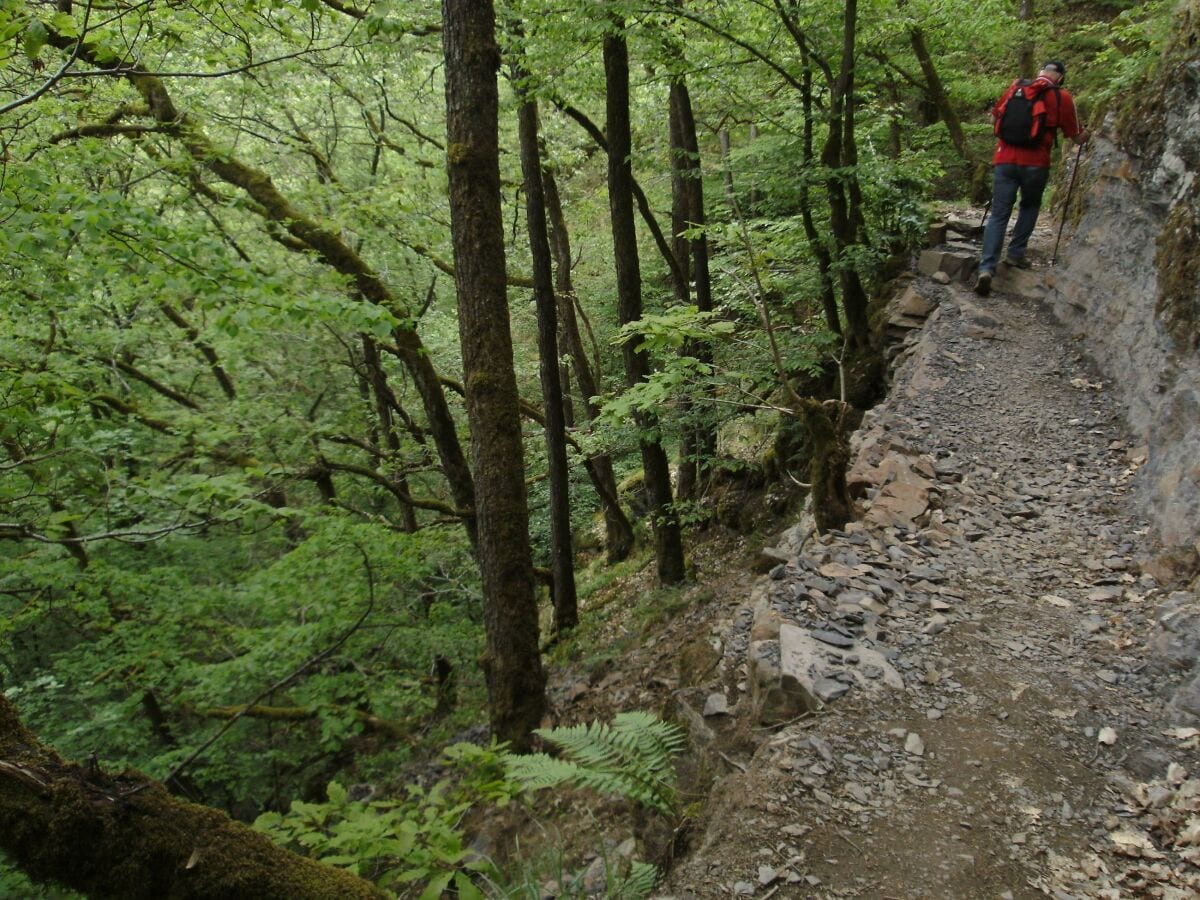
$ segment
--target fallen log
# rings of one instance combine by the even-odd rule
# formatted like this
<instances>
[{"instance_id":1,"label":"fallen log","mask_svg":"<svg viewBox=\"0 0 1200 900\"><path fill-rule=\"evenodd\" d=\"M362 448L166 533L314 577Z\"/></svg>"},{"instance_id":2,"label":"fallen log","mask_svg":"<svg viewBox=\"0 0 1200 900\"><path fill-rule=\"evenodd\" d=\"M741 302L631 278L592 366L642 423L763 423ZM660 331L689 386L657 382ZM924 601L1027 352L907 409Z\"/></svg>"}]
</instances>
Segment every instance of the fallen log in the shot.
<instances>
[{"instance_id":1,"label":"fallen log","mask_svg":"<svg viewBox=\"0 0 1200 900\"><path fill-rule=\"evenodd\" d=\"M36 880L57 882L94 898L230 900L293 900L373 900L387 896L375 886L343 870L336 869L286 851L261 834L217 811L172 797L161 784L139 772L105 773L94 761L82 766L65 760L36 739L21 723L13 705L0 693L0 847L21 870Z\"/></svg>"}]
</instances>

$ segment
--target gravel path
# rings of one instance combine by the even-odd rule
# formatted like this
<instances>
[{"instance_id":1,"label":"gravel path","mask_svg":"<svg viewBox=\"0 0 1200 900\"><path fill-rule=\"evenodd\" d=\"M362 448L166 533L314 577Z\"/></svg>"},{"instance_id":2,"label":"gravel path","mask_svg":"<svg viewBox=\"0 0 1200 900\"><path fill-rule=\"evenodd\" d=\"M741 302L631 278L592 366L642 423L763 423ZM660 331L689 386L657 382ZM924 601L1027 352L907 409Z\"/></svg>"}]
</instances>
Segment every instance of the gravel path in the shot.
<instances>
[{"instance_id":1,"label":"gravel path","mask_svg":"<svg viewBox=\"0 0 1200 900\"><path fill-rule=\"evenodd\" d=\"M903 343L890 399L870 413L857 439L873 505L864 523L819 539L795 528L773 553L779 561L725 633L725 685L729 703L740 712L794 641L814 654L802 659L826 704L818 713L755 729L756 749L738 759L725 754L726 770L686 853L659 894L676 897L1187 897L1200 895L1200 793L1199 732L1169 725L1161 697L1165 677L1148 666L1143 647L1168 591L1138 569L1153 550L1129 497L1140 451L1127 446L1111 396L1036 296L1037 270L1019 274L984 300L962 287L918 279L913 288L939 306ZM889 665L904 687L888 687ZM715 732L736 727L708 717ZM747 647L761 662L746 667Z\"/></svg>"}]
</instances>

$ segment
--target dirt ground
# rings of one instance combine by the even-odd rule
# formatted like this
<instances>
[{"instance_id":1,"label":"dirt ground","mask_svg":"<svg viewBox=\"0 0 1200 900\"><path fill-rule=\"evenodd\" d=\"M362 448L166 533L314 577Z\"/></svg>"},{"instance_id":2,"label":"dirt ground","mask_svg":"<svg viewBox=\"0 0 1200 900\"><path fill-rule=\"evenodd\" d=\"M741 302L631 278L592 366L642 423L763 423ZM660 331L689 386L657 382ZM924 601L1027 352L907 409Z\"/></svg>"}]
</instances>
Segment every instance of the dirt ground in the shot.
<instances>
[{"instance_id":1,"label":"dirt ground","mask_svg":"<svg viewBox=\"0 0 1200 900\"><path fill-rule=\"evenodd\" d=\"M853 691L798 721L752 731L753 742L738 744L737 713L747 701L745 672L727 646L724 664L735 670L726 765L686 852L660 888L662 898L771 897L958 898L1200 896L1200 801L1200 732L1171 720L1164 699L1172 679L1143 654L1157 607L1171 596L1169 578L1146 563L1157 553L1130 497L1142 449L1129 444L1111 394L1039 298L1045 257L1029 272L1010 272L988 299L975 296L964 284L915 283L940 306L909 344L889 399L872 415L906 450L937 462L940 533L877 529L815 542L822 559L847 559L909 590L880 617L878 640L904 677L904 690ZM803 566L772 574L805 590ZM725 633L729 645L738 629L735 612Z\"/></svg>"},{"instance_id":2,"label":"dirt ground","mask_svg":"<svg viewBox=\"0 0 1200 900\"><path fill-rule=\"evenodd\" d=\"M965 284L916 279L912 287L938 305L923 325L902 338L890 396L864 422L936 477L927 511L912 530L869 523L773 552L782 562L764 576L759 547L728 537L708 545L696 563L700 581L660 623L637 626L627 602L610 625L629 638L606 663L584 675L560 674L553 691L563 720L605 718L621 708L653 709L690 727L693 750L681 763L683 824L677 830L641 819L620 803L562 801L561 824L587 806L587 824L549 825L559 846L593 872L586 892L580 874L546 886L545 896L617 895L595 875L600 858L628 852L635 834L638 855L670 863L657 897L1091 898L1200 896L1200 732L1172 717L1166 701L1177 674L1145 653L1158 610L1181 584L1156 559L1150 526L1135 514L1136 471L1146 451L1130 442L1111 392L1042 301L1048 234L1037 233L1031 272L1003 271L990 298L976 297ZM900 690L841 675L843 695L786 722L764 725L754 707L746 651L765 606L807 627L836 629L885 653L904 683ZM845 616L851 595L879 613Z\"/></svg>"}]
</instances>

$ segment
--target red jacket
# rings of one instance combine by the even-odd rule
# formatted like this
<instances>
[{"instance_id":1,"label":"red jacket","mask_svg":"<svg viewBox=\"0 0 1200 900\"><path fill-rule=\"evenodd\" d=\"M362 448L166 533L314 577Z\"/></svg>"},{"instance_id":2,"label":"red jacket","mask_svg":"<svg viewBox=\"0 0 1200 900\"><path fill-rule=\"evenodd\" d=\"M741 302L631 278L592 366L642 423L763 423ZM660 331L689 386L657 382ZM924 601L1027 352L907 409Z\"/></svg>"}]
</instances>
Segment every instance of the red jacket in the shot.
<instances>
[{"instance_id":1,"label":"red jacket","mask_svg":"<svg viewBox=\"0 0 1200 900\"><path fill-rule=\"evenodd\" d=\"M1018 147L1010 145L999 139L993 159L993 165L1011 164L1049 168L1051 164L1051 156L1057 130L1061 129L1065 136L1072 138L1081 132L1073 99L1069 92L1064 89L1055 87L1049 79L1039 78L1033 82L1045 84L1046 128L1039 142L1032 147ZM998 111L1019 85L1019 81L1015 81L992 109L993 118L998 118Z\"/></svg>"}]
</instances>

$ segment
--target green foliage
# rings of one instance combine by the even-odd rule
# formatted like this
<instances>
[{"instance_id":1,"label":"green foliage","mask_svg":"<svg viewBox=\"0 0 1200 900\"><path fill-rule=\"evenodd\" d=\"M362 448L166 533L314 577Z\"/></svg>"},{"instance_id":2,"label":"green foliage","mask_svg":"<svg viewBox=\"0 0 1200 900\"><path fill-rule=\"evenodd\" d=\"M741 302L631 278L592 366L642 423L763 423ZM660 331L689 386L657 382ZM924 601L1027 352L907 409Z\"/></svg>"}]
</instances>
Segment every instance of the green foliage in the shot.
<instances>
[{"instance_id":1,"label":"green foliage","mask_svg":"<svg viewBox=\"0 0 1200 900\"><path fill-rule=\"evenodd\" d=\"M510 900L541 900L545 895L544 887L547 877L560 887L557 896L567 900L583 900L597 895L585 889L582 879L566 870L562 856L554 853L548 862L542 859L521 859L519 876L496 888L495 895ZM604 897L608 900L643 900L653 894L662 874L656 867L643 861L633 860L626 867L620 859L614 860L602 854L601 859L605 867Z\"/></svg>"},{"instance_id":2,"label":"green foliage","mask_svg":"<svg viewBox=\"0 0 1200 900\"><path fill-rule=\"evenodd\" d=\"M0 854L0 897L9 898L20 898L20 900L82 900L82 895L70 890L52 885L39 885L31 881L22 873L10 864L4 856Z\"/></svg>"},{"instance_id":3,"label":"green foliage","mask_svg":"<svg viewBox=\"0 0 1200 900\"><path fill-rule=\"evenodd\" d=\"M29 97L0 123L0 684L35 730L73 759L97 750L106 769L131 764L165 776L223 724L212 710L244 703L296 671L263 705L311 712L305 719L244 718L186 774L196 796L248 818L300 798L289 839L317 854L364 858L363 871L399 873L403 847L428 879L471 892L459 835L462 802L507 803L521 785L499 751L454 751L488 776L463 794L454 786L377 808L340 797L315 805L313 785L388 778L413 752L403 734L431 745L480 720L482 618L477 570L459 522L444 513L450 494L396 333L418 330L427 360L448 377L461 371L445 193L442 70L436 4L376 0L359 20L318 1L121 3L89 20L86 44L101 65L124 59L185 76L164 79L189 128L158 124L133 85L80 60L52 83L84 26L84 3L68 16L50 4L0 0L0 105ZM717 312L674 303L659 253L643 233L644 318L622 330L616 320L603 155L574 120L541 103L546 162L555 171L574 248L572 275L606 411L593 430L576 430L584 452L611 451L618 479L638 469L636 413L655 412L662 440L778 404L779 377L820 376L842 348L823 322L817 254L804 227L804 201L825 250L830 249L829 181L854 175L863 192L866 238L832 262L872 280L885 257L922 237L927 196L963 193L956 154L918 87L908 29L919 24L970 139L991 143L984 107L1011 72L1021 40L1039 49L1109 47L1071 80L1114 100L1154 74L1173 3L1058 5L1035 4L1040 19L1020 24L1010 0L980 0L967 16L945 0L860 4L855 167L831 172L820 163L831 86L815 71L815 120L805 123L796 83L803 71L778 11L795 14L817 58L837 60L844 3L696 3L677 8L622 1L605 6L628 21L635 172L665 228L670 201L664 78L685 77L699 122L723 124L732 152L702 129L700 150ZM530 88L600 120L605 103L599 46L613 24L588 0L508 3L504 52L522 52ZM568 733L602 754L536 758L523 763L533 776L615 791L661 810L670 807L669 737L645 744L651 725L622 719ZM396 302L377 306L288 231L293 213L339 236L388 287ZM185 136L201 130L222 157L258 170L293 206L282 219L225 179ZM528 302L513 303L517 382L527 400L538 397L536 327ZM505 190L509 275L529 272L520 190ZM533 537L546 546L542 435L528 428ZM652 377L630 390L619 389L619 347L630 339L654 361ZM622 648L590 640L620 603L588 609L571 652L612 656ZM453 710L438 709L428 665L439 654L453 664L458 694ZM597 562L580 580L584 598L650 561L638 554L610 569ZM571 498L578 528L597 505L578 464ZM381 404L365 363L372 338L389 391ZM501 146L516 147L512 95L504 92ZM505 185L521 183L515 152L501 158ZM1076 31L1075 18L1102 18L1119 6L1121 18ZM769 317L784 372L777 372L763 320ZM468 438L460 402L448 399L462 439ZM686 523L703 521L702 507L679 505ZM5 873L0 894L28 895ZM816 157L805 161L809 125Z\"/></svg>"},{"instance_id":4,"label":"green foliage","mask_svg":"<svg viewBox=\"0 0 1200 900\"><path fill-rule=\"evenodd\" d=\"M94 560L87 573L52 564L0 573L0 588L35 591L25 603L0 593L0 607L14 652L0 656L0 672L30 725L68 757L81 758L102 747L105 766L135 765L164 776L220 724L202 711L246 702L339 640L374 601L369 615L333 657L308 670L269 700L269 705L314 708L319 714L311 721L242 720L233 739L214 745L193 779L211 800L259 797L267 805L299 792L304 780L322 772L327 758L357 746L363 769L371 771L373 751L392 766L408 748L365 733L359 709L399 726L429 716L436 700L424 679L435 652L447 658L455 668L465 722L473 721L483 689L472 667L481 646L476 587L464 564L469 551L460 532L430 529L413 536L333 517L312 521L308 538L287 552L274 551L268 565L236 553L240 540L231 534L223 544L211 537L206 549L181 540L155 547L155 565L131 552ZM158 725L147 715L146 694L153 695L167 720Z\"/></svg>"},{"instance_id":5,"label":"green foliage","mask_svg":"<svg viewBox=\"0 0 1200 900\"><path fill-rule=\"evenodd\" d=\"M1162 62L1162 52L1172 29L1173 14L1178 5L1177 0L1152 0L1122 11L1111 23L1096 23L1088 31L1106 39L1104 48L1091 63L1106 74L1104 80L1097 85L1094 95L1099 103L1111 103L1132 89L1139 89L1150 80Z\"/></svg>"},{"instance_id":6,"label":"green foliage","mask_svg":"<svg viewBox=\"0 0 1200 900\"><path fill-rule=\"evenodd\" d=\"M611 724L598 722L536 731L539 736L560 749L562 757L554 757L544 753L509 757L506 761L508 775L532 791L571 784L629 798L659 812L670 815L675 803L674 770L670 759L684 747L684 736L679 729L647 713L635 712L618 713Z\"/></svg>"},{"instance_id":7,"label":"green foliage","mask_svg":"<svg viewBox=\"0 0 1200 900\"><path fill-rule=\"evenodd\" d=\"M335 782L328 786L328 801L323 803L293 802L287 814L265 813L255 821L255 827L292 849L355 873L408 896L419 890L420 900L435 900L451 885L464 900L484 897L473 879L496 874L491 863L472 854L466 843L460 822L473 803L462 792L443 780L427 791L415 785L409 786L407 798L401 801L373 801L368 803L352 800L345 788Z\"/></svg>"},{"instance_id":8,"label":"green foliage","mask_svg":"<svg viewBox=\"0 0 1200 900\"><path fill-rule=\"evenodd\" d=\"M524 756L509 753L503 746L451 745L443 755L455 774L428 788L408 784L402 800L356 800L337 782L329 783L326 802L293 801L286 813L270 812L259 815L254 826L289 848L352 872L407 895L432 900L451 886L461 898L483 897L483 887L508 897L525 895L523 887L499 888L504 878L491 862L470 851L463 826L464 815L481 804L503 808L522 794L569 783L625 797L667 814L674 804L674 775L670 758L682 749L684 739L680 730L644 712L619 713L611 725L601 723L538 731L543 738L561 748L568 760L554 759L544 754ZM648 896L659 879L656 867L634 861L626 875L610 866L608 897L633 899Z\"/></svg>"}]
</instances>

